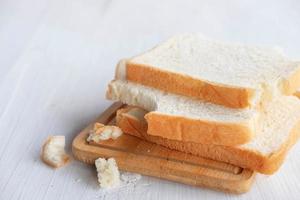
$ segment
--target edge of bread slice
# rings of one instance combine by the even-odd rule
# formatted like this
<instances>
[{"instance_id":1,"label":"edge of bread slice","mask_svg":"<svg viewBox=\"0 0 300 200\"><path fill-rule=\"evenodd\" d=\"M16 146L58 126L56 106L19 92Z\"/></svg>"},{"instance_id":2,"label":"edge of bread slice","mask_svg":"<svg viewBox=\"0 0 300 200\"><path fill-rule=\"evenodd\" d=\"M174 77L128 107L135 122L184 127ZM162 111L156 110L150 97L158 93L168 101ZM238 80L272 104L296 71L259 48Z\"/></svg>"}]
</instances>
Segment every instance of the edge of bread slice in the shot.
<instances>
[{"instance_id":1,"label":"edge of bread slice","mask_svg":"<svg viewBox=\"0 0 300 200\"><path fill-rule=\"evenodd\" d=\"M230 43L213 40L205 37L199 34L184 34L175 36L162 43L150 50L142 54L129 59L121 60L117 66L116 73L116 79L127 80L169 92L196 98L232 108L243 108L257 106L257 101L262 104L271 99L279 93L287 95L293 94L300 85L300 62L289 61L278 48L269 48L258 46L252 46L234 43ZM259 94L262 96L258 99L256 99Z\"/></svg>"},{"instance_id":2,"label":"edge of bread slice","mask_svg":"<svg viewBox=\"0 0 300 200\"><path fill-rule=\"evenodd\" d=\"M269 115L264 121L264 127L261 132L257 134L255 138L249 143L242 145L233 147L209 144L201 144L190 142L185 142L173 140L147 134L147 123L144 117L147 113L147 111L137 107L128 106L117 111L117 125L126 133L140 138L172 149L199 156L225 162L257 171L264 174L272 174L278 170L282 164L288 151L297 141L300 135L300 101L294 97L287 97L286 102L289 105L281 107L281 116L279 113L275 121L272 120L272 116Z\"/></svg>"},{"instance_id":3,"label":"edge of bread slice","mask_svg":"<svg viewBox=\"0 0 300 200\"><path fill-rule=\"evenodd\" d=\"M198 143L211 143L231 146L246 143L252 139L255 132L259 127L257 122L261 114L254 109L234 109L178 95L163 92L159 90L145 86L125 81L115 80L110 83L108 87L107 94L108 99L120 101L126 104L134 106L138 106L150 111L146 116L148 124L148 134L159 136L180 141L192 141Z\"/></svg>"}]
</instances>

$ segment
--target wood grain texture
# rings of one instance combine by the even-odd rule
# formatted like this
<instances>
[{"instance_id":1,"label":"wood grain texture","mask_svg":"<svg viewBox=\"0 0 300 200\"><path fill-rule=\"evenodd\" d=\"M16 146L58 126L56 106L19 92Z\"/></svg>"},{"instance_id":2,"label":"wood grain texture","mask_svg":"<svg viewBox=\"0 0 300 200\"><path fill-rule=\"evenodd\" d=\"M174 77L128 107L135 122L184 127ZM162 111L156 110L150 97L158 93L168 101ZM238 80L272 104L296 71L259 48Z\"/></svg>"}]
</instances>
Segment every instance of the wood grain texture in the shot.
<instances>
[{"instance_id":1,"label":"wood grain texture","mask_svg":"<svg viewBox=\"0 0 300 200\"><path fill-rule=\"evenodd\" d=\"M115 158L120 169L127 171L156 177L195 186L206 187L232 193L243 193L248 191L252 184L255 174L253 171L244 169L228 164L194 156L165 148L159 145L154 144L129 135L124 134L115 140L102 141L98 143L88 143L86 139L95 122L93 122L76 137L72 144L72 149L74 157L79 160L92 165L96 159L100 157L108 158L112 157ZM104 113L100 115L96 121L103 124L114 124L117 110L123 106L119 103L115 103L107 109Z\"/></svg>"},{"instance_id":2,"label":"wood grain texture","mask_svg":"<svg viewBox=\"0 0 300 200\"><path fill-rule=\"evenodd\" d=\"M117 192L105 192L99 189L94 167L73 160L67 167L54 170L43 164L39 158L42 144L49 135L66 135L67 150L70 154L71 142L81 129L98 116L111 102L106 101L104 97L106 86L113 76L115 66L119 59L132 56L144 51L170 36L180 32L201 32L214 38L267 45L276 44L285 48L288 55L300 58L299 0L276 1L272 0L261 1L249 0L241 1L231 0L225 1L213 0L209 1L199 0L153 0L149 1L131 0L126 1L112 0L0 0L0 7L0 138L0 199L8 200L23 199L30 200L61 199L83 200L104 199L108 200L123 199L137 200L164 199L178 200L185 199L292 199L299 199L300 193L300 145L295 145L279 172L270 177L258 175L250 192L237 196L144 176L137 185Z\"/></svg>"}]
</instances>

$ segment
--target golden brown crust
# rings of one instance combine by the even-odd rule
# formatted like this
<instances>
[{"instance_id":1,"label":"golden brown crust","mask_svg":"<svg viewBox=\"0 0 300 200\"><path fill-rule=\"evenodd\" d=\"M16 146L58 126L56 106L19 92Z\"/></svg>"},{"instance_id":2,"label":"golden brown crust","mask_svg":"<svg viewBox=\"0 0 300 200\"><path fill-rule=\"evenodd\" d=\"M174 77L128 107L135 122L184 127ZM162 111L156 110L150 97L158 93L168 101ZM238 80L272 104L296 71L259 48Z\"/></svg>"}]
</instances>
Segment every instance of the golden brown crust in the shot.
<instances>
[{"instance_id":1,"label":"golden brown crust","mask_svg":"<svg viewBox=\"0 0 300 200\"><path fill-rule=\"evenodd\" d=\"M250 129L255 126L253 125L237 123L236 124L232 123L213 122L209 121L201 120L188 119L184 117L166 115L159 113L153 112L149 112L145 117L148 123L148 129L147 133L151 135L158 136L174 140L183 141L191 141L196 143L211 144L216 144L229 146L233 146L247 143L253 138L254 134L253 135L254 130Z\"/></svg>"},{"instance_id":2,"label":"golden brown crust","mask_svg":"<svg viewBox=\"0 0 300 200\"><path fill-rule=\"evenodd\" d=\"M117 126L121 128L123 132L130 133L130 135L136 136L137 137L142 138L144 137L140 134L143 132L146 132L147 130L147 123L144 119L144 121L133 118L132 117L131 115L127 114L128 111L132 109L132 107L128 107L126 108L125 108L117 110L116 119ZM121 126L118 125L123 125ZM124 131L123 129L124 127Z\"/></svg>"},{"instance_id":3,"label":"golden brown crust","mask_svg":"<svg viewBox=\"0 0 300 200\"><path fill-rule=\"evenodd\" d=\"M211 83L207 81L196 79L192 77L171 72L161 70L148 66L138 64L130 62L126 62L126 78L127 80L135 82L162 90L185 96L192 97L233 108L245 108L250 106L251 101L254 97L254 90L249 88L245 88L233 87L226 85L219 85Z\"/></svg>"},{"instance_id":4,"label":"golden brown crust","mask_svg":"<svg viewBox=\"0 0 300 200\"><path fill-rule=\"evenodd\" d=\"M42 149L40 157L43 162L49 166L53 168L59 168L64 166L70 162L70 158L67 154L63 155L63 162L57 164L52 162L49 160L48 160L46 155L45 150L46 145L48 145L53 137L56 137L54 136L49 136L45 142L44 143L42 147Z\"/></svg>"},{"instance_id":5,"label":"golden brown crust","mask_svg":"<svg viewBox=\"0 0 300 200\"><path fill-rule=\"evenodd\" d=\"M291 132L288 140L282 145L280 149L269 156L265 156L257 152L252 151L238 147L223 146L219 145L207 144L199 144L191 142L185 142L173 140L166 139L161 137L148 135L146 132L147 128L146 125L140 126L141 123L139 119L132 117L134 116L125 115L130 108L121 109L118 113L117 124L124 132L141 138L146 140L169 148L187 153L212 159L219 161L225 162L239 166L245 168L251 169L259 172L265 174L273 174L278 170L282 163L288 151L298 139L300 135L300 121L296 124Z\"/></svg>"},{"instance_id":6,"label":"golden brown crust","mask_svg":"<svg viewBox=\"0 0 300 200\"><path fill-rule=\"evenodd\" d=\"M298 97L299 99L300 97L300 91L297 91L294 95Z\"/></svg>"}]
</instances>

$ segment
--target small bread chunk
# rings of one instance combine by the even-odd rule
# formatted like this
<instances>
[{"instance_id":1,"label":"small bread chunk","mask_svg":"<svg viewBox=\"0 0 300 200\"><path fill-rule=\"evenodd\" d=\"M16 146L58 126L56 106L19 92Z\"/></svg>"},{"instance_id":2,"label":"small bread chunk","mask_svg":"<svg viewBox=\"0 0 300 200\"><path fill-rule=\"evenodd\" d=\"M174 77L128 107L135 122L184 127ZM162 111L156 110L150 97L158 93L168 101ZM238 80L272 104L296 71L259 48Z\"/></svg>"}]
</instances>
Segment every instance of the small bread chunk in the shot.
<instances>
[{"instance_id":1,"label":"small bread chunk","mask_svg":"<svg viewBox=\"0 0 300 200\"><path fill-rule=\"evenodd\" d=\"M118 169L118 167L114 158L110 158L106 160L107 159L101 158L97 158L99 159L95 160L95 165L97 170L98 176L98 181L100 185L101 188L111 188L116 186L120 184L120 173Z\"/></svg>"},{"instance_id":2,"label":"small bread chunk","mask_svg":"<svg viewBox=\"0 0 300 200\"><path fill-rule=\"evenodd\" d=\"M100 140L116 139L123 134L122 130L119 127L115 126L106 126L100 123L95 123L94 126L93 130L91 130L88 138L87 139L88 142L94 141L95 143L102 141Z\"/></svg>"},{"instance_id":3,"label":"small bread chunk","mask_svg":"<svg viewBox=\"0 0 300 200\"><path fill-rule=\"evenodd\" d=\"M50 166L54 168L58 168L63 166L67 164L70 160L70 157L66 154L64 149L65 145L65 136L50 136L46 141L43 146L42 149L42 153L41 158L43 161L45 163Z\"/></svg>"}]
</instances>

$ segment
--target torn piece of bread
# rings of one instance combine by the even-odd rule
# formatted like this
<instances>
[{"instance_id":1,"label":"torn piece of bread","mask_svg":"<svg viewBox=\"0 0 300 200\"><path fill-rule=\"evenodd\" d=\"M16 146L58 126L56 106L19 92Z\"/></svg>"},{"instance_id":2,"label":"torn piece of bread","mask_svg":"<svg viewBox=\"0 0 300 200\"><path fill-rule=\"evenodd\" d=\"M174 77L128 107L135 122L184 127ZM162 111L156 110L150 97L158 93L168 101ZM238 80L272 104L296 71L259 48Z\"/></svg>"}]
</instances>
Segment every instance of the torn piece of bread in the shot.
<instances>
[{"instance_id":1,"label":"torn piece of bread","mask_svg":"<svg viewBox=\"0 0 300 200\"><path fill-rule=\"evenodd\" d=\"M95 164L97 171L98 181L100 185L101 188L109 188L114 187L120 184L120 174L118 168L118 167L114 158L110 158L106 160L107 159L101 158L97 158L99 159L95 160Z\"/></svg>"},{"instance_id":2,"label":"torn piece of bread","mask_svg":"<svg viewBox=\"0 0 300 200\"><path fill-rule=\"evenodd\" d=\"M260 113L254 109L235 109L213 104L208 102L192 99L187 97L164 92L159 90L131 82L117 80L111 82L108 87L107 94L108 99L120 101L129 105L142 107L146 110L151 111L145 116L148 123L148 134L154 135L181 141L189 141L201 143L226 145L230 146L247 143L252 139L259 126L259 122Z\"/></svg>"},{"instance_id":3,"label":"torn piece of bread","mask_svg":"<svg viewBox=\"0 0 300 200\"><path fill-rule=\"evenodd\" d=\"M117 115L117 125L126 133L163 146L186 153L232 164L257 171L264 174L271 174L277 171L283 162L288 151L297 141L300 135L300 101L295 97L285 97L285 104L278 106L278 113L271 113L264 118L262 122L263 126L262 130L258 133L254 139L246 144L238 146L227 146L178 141L150 135L146 133L147 129L147 123L143 116L148 112L138 107L129 107L118 110Z\"/></svg>"},{"instance_id":4,"label":"torn piece of bread","mask_svg":"<svg viewBox=\"0 0 300 200\"><path fill-rule=\"evenodd\" d=\"M254 46L218 41L207 38L199 34L183 34L171 38L154 48L140 55L119 62L116 72L116 79L127 80L169 92L192 97L233 108L243 108L256 105L256 98L260 98L257 101L263 103L278 94L291 95L300 87L300 62L289 61L278 48L268 48L260 46Z\"/></svg>"},{"instance_id":5,"label":"torn piece of bread","mask_svg":"<svg viewBox=\"0 0 300 200\"><path fill-rule=\"evenodd\" d=\"M94 126L94 127L90 132L89 137L88 135L87 141L89 142L93 141L96 142L96 143L102 141L100 140L116 139L120 136L121 136L123 132L122 131L119 127L115 126L110 126L99 123L95 123Z\"/></svg>"},{"instance_id":6,"label":"torn piece of bread","mask_svg":"<svg viewBox=\"0 0 300 200\"><path fill-rule=\"evenodd\" d=\"M49 137L48 137L42 148L41 159L48 165L54 168L58 168L63 166L67 164L70 160L70 157L66 154L64 149L65 145L65 136L51 136Z\"/></svg>"}]
</instances>

